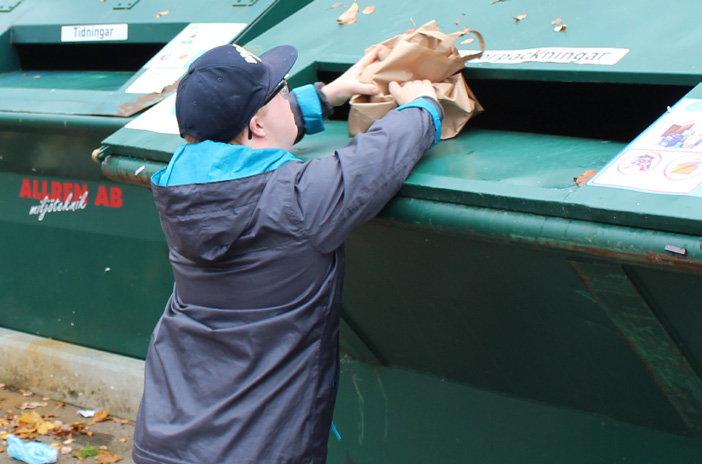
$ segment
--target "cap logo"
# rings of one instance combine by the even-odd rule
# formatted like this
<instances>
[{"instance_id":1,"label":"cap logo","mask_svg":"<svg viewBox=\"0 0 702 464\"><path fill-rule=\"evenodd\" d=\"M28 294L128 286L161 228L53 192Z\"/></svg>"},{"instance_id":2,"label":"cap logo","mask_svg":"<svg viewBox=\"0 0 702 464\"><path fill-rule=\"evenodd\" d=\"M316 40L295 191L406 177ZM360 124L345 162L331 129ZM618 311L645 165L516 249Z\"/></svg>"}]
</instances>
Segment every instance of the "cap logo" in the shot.
<instances>
[{"instance_id":1,"label":"cap logo","mask_svg":"<svg viewBox=\"0 0 702 464\"><path fill-rule=\"evenodd\" d=\"M235 44L233 44L236 49L242 58L248 63L252 64L256 64L257 62L261 62L261 59L257 56L242 47L239 46Z\"/></svg>"}]
</instances>

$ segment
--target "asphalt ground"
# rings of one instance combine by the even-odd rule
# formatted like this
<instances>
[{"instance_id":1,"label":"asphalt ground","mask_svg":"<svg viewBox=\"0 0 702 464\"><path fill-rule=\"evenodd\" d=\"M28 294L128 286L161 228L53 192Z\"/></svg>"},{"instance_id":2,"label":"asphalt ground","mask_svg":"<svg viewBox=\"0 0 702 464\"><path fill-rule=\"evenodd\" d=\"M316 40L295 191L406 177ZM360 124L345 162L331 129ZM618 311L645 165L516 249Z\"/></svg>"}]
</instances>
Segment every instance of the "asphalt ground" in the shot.
<instances>
[{"instance_id":1,"label":"asphalt ground","mask_svg":"<svg viewBox=\"0 0 702 464\"><path fill-rule=\"evenodd\" d=\"M134 422L110 415L108 410L97 411L94 417L83 417L77 413L85 408L60 402L8 386L0 384L0 464L21 462L8 455L6 436L11 433L27 442L38 441L55 447L59 450L57 463L107 464L117 462L124 464L131 464L132 441L134 430Z\"/></svg>"}]
</instances>

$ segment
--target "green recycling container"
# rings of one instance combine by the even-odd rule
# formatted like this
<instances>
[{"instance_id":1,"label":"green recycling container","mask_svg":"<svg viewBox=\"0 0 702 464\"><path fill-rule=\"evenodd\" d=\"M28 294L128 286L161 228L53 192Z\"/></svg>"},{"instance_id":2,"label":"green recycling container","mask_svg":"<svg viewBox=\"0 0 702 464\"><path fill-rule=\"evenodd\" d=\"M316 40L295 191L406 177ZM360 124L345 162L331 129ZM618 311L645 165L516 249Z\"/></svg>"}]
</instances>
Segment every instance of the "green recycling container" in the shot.
<instances>
[{"instance_id":1,"label":"green recycling container","mask_svg":"<svg viewBox=\"0 0 702 464\"><path fill-rule=\"evenodd\" d=\"M356 61L367 47L434 19L445 33L469 27L482 33L487 46L481 58L469 61L463 74L486 112L471 120L458 137L439 143L420 161L396 198L379 215L349 238L341 333L342 371L328 461L332 463L385 462L489 463L698 462L702 459L702 291L702 255L700 189L702 144L694 144L701 122L702 62L698 50L702 37L696 18L701 6L694 0L620 2L560 0L385 1L360 5L356 23L341 25L336 20L349 5L315 0L258 36L236 39L257 53L287 42L301 52L289 80L295 85L332 80ZM41 214L38 199L64 167L32 160L39 148L10 162L4 154L5 226L27 246L3 245L10 263L0 281L8 289L1 324L105 349L140 355L172 285L165 246L147 188L150 175L163 167L182 140L176 134L171 96L105 137L95 154L104 175L60 187L62 192L90 192L89 199L106 203L79 211ZM305 138L294 150L303 159L330 155L349 140L343 107L321 134ZM27 124L37 140L37 124L29 119L12 124L16 150L29 138L16 135ZM42 121L42 138L63 126ZM92 146L71 158L88 165ZM99 329L86 319L95 313L104 322ZM90 118L82 125L71 119L68 124L86 132ZM475 45L467 42L458 48L470 54ZM100 214L93 221L73 222L90 214Z\"/></svg>"},{"instance_id":2,"label":"green recycling container","mask_svg":"<svg viewBox=\"0 0 702 464\"><path fill-rule=\"evenodd\" d=\"M47 0L14 0L0 4L0 260L0 326L130 356L144 357L152 328L173 285L165 244L149 190L107 180L90 155L100 147L101 141L148 108L170 96L189 62L213 46L255 37L309 2L304 0L234 0L227 2L192 2L176 0L77 0L66 2Z\"/></svg>"}]
</instances>

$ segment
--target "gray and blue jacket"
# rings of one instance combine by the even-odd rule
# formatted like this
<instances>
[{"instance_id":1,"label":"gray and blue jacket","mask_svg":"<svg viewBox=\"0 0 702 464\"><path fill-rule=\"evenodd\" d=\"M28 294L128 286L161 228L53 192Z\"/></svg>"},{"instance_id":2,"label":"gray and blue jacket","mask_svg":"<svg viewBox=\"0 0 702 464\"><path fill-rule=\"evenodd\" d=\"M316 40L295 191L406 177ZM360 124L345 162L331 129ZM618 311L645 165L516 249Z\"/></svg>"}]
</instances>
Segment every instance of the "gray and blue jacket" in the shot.
<instances>
[{"instance_id":1,"label":"gray and blue jacket","mask_svg":"<svg viewBox=\"0 0 702 464\"><path fill-rule=\"evenodd\" d=\"M165 169L152 176L152 189L168 244L175 281L173 293L152 336L146 362L144 395L138 415L133 456L138 464L232 463L239 464L324 464L334 404L338 354L338 336L344 263L343 242L353 230L372 218L396 194L422 154L440 139L442 111L433 99L420 99L391 112L331 156L303 162L284 150L255 150L242 146L206 142L181 146ZM293 109L302 133L320 129L322 115L330 110L313 85L294 90Z\"/></svg>"}]
</instances>

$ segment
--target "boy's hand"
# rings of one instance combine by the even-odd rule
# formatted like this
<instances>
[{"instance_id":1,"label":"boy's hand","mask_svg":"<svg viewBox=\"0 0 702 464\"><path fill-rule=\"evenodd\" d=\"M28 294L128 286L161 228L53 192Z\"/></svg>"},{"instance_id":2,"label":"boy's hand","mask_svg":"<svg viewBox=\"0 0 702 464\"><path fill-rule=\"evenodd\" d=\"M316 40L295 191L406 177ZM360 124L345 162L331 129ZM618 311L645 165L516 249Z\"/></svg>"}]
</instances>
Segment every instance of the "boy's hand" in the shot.
<instances>
[{"instance_id":1,"label":"boy's hand","mask_svg":"<svg viewBox=\"0 0 702 464\"><path fill-rule=\"evenodd\" d=\"M371 63L376 59L378 52L382 47L376 46L367 54L362 57L359 61L331 83L324 86L322 90L331 106L340 106L347 102L353 94L373 95L378 94L379 90L375 85L360 83L359 77L367 65Z\"/></svg>"},{"instance_id":2,"label":"boy's hand","mask_svg":"<svg viewBox=\"0 0 702 464\"><path fill-rule=\"evenodd\" d=\"M389 83L389 91L399 106L401 106L421 97L431 97L438 101L435 89L429 80L416 80L406 82L401 85L394 81Z\"/></svg>"}]
</instances>

